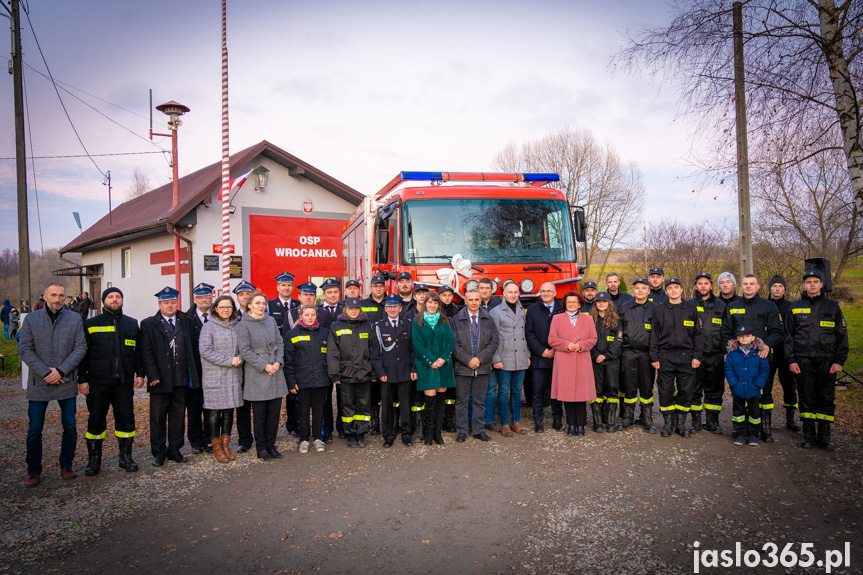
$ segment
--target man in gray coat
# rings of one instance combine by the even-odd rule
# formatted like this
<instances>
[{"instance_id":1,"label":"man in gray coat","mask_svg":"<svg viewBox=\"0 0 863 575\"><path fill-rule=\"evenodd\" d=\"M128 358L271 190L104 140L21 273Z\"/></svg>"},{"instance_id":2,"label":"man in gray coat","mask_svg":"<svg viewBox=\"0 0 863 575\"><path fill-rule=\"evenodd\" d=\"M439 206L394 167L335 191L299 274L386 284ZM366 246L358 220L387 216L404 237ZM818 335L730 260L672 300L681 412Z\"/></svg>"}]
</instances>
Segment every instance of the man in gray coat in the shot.
<instances>
[{"instance_id":1,"label":"man in gray coat","mask_svg":"<svg viewBox=\"0 0 863 575\"><path fill-rule=\"evenodd\" d=\"M473 428L474 438L483 441L491 441L484 429L484 414L488 377L492 367L492 358L499 345L499 336L494 322L482 306L479 291L473 290L465 293L465 307L453 319L452 324L455 340L453 355L457 397L456 409L457 427L457 442L464 442L468 431L468 401L472 394L473 400Z\"/></svg>"},{"instance_id":2,"label":"man in gray coat","mask_svg":"<svg viewBox=\"0 0 863 575\"><path fill-rule=\"evenodd\" d=\"M64 307L66 297L64 285L52 283L45 288L44 297L47 303L43 308L26 316L20 331L19 352L21 359L29 368L26 384L26 395L28 400L29 427L27 437L27 479L24 487L35 487L41 482L42 464L42 435L47 407L51 400L56 400L60 406L63 430L59 460L62 478L69 480L78 477L72 469L77 440L76 419L76 399L79 392L77 378L77 367L86 354L87 348L81 317Z\"/></svg>"}]
</instances>

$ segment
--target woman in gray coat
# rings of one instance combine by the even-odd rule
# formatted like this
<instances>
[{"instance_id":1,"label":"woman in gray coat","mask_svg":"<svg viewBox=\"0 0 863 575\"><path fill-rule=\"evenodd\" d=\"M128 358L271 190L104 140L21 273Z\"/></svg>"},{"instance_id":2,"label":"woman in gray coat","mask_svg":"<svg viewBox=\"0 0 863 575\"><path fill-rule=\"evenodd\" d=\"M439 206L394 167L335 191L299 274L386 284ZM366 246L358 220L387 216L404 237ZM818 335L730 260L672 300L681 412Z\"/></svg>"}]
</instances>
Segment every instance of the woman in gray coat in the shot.
<instances>
[{"instance_id":1,"label":"woman in gray coat","mask_svg":"<svg viewBox=\"0 0 863 575\"><path fill-rule=\"evenodd\" d=\"M202 364L202 386L204 402L212 437L211 446L216 459L221 464L234 459L234 455L230 452L229 445L234 415L234 409L243 405L242 392L242 358L239 352L237 333L237 310L232 298L227 295L221 295L212 305L209 320L203 325L199 338L199 348Z\"/></svg>"},{"instance_id":2,"label":"woman in gray coat","mask_svg":"<svg viewBox=\"0 0 863 575\"><path fill-rule=\"evenodd\" d=\"M505 436L511 436L513 432L520 434L526 433L520 423L521 398L525 373L529 365L530 354L525 337L525 328L526 318L524 309L519 300L519 287L513 282L504 287L504 303L491 310L489 314L494 321L499 334L499 345L491 360L497 376L498 386L497 402L501 420L501 433Z\"/></svg>"},{"instance_id":3,"label":"woman in gray coat","mask_svg":"<svg viewBox=\"0 0 863 575\"><path fill-rule=\"evenodd\" d=\"M244 399L251 402L254 416L254 436L258 457L266 461L283 457L275 448L282 399L288 392L282 366L284 354L284 343L274 318L266 314L267 306L266 296L256 292L248 302L248 313L244 314L238 326L238 339L240 355L244 361Z\"/></svg>"}]
</instances>

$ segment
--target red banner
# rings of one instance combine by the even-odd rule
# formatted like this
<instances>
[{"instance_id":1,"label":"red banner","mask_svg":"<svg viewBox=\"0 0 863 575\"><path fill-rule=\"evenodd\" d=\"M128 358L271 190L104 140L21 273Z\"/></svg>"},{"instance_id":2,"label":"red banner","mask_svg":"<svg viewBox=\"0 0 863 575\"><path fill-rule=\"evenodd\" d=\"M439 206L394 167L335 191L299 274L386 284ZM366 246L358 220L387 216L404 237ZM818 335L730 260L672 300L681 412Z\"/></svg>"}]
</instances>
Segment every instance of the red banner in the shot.
<instances>
[{"instance_id":1,"label":"red banner","mask_svg":"<svg viewBox=\"0 0 863 575\"><path fill-rule=\"evenodd\" d=\"M341 235L344 221L312 218L249 215L249 225L250 281L261 289L270 299L277 295L275 277L284 270L295 275L295 287L310 280L319 286L323 278L341 276ZM295 288L294 297L298 294Z\"/></svg>"}]
</instances>

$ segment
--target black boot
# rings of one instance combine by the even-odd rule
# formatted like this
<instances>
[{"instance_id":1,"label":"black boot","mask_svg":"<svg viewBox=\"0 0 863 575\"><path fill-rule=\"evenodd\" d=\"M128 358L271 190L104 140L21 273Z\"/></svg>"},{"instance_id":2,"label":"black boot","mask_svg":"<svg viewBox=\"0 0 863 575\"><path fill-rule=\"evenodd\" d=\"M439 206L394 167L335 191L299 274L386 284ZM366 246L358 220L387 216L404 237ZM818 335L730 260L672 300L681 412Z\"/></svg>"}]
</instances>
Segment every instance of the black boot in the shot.
<instances>
[{"instance_id":1,"label":"black boot","mask_svg":"<svg viewBox=\"0 0 863 575\"><path fill-rule=\"evenodd\" d=\"M690 431L686 425L687 412L683 411L676 412L676 431L681 437L686 438L691 437Z\"/></svg>"},{"instance_id":2,"label":"black boot","mask_svg":"<svg viewBox=\"0 0 863 575\"><path fill-rule=\"evenodd\" d=\"M444 446L444 441L442 435L443 422L445 417L445 398L444 394L437 394L435 403L436 405L433 438L436 444L440 446Z\"/></svg>"},{"instance_id":3,"label":"black boot","mask_svg":"<svg viewBox=\"0 0 863 575\"><path fill-rule=\"evenodd\" d=\"M373 437L379 435L380 431L380 419L379 414L380 404L373 406L370 423L370 430L369 435Z\"/></svg>"},{"instance_id":4,"label":"black boot","mask_svg":"<svg viewBox=\"0 0 863 575\"><path fill-rule=\"evenodd\" d=\"M565 431L563 424L561 419L559 419L553 418L553 424L552 426L553 430L558 431ZM568 431L570 430L566 429L568 435L569 435Z\"/></svg>"},{"instance_id":5,"label":"black boot","mask_svg":"<svg viewBox=\"0 0 863 575\"><path fill-rule=\"evenodd\" d=\"M702 429L702 410L696 411L691 411L691 422L692 424L690 430L693 433L699 433Z\"/></svg>"},{"instance_id":6,"label":"black boot","mask_svg":"<svg viewBox=\"0 0 863 575\"><path fill-rule=\"evenodd\" d=\"M86 444L88 451L88 463L85 469L85 476L93 476L98 475L101 469L101 463L103 439L87 439Z\"/></svg>"},{"instance_id":7,"label":"black boot","mask_svg":"<svg viewBox=\"0 0 863 575\"><path fill-rule=\"evenodd\" d=\"M643 409L643 427L644 431L648 433L655 434L657 431L654 425L653 402L644 404Z\"/></svg>"},{"instance_id":8,"label":"black boot","mask_svg":"<svg viewBox=\"0 0 863 575\"><path fill-rule=\"evenodd\" d=\"M712 433L716 434L721 433L721 429L719 429L718 418L719 413L717 412L708 410L705 415L706 421L704 425L704 429Z\"/></svg>"},{"instance_id":9,"label":"black boot","mask_svg":"<svg viewBox=\"0 0 863 575\"><path fill-rule=\"evenodd\" d=\"M761 409L761 439L766 443L773 443L774 441L772 430L772 409Z\"/></svg>"},{"instance_id":10,"label":"black boot","mask_svg":"<svg viewBox=\"0 0 863 575\"><path fill-rule=\"evenodd\" d=\"M436 402L434 397L428 397L427 395L425 403L425 408L423 412L423 441L425 445L429 446L433 445L434 428L436 417Z\"/></svg>"},{"instance_id":11,"label":"black boot","mask_svg":"<svg viewBox=\"0 0 863 575\"><path fill-rule=\"evenodd\" d=\"M606 424L606 431L609 433L613 433L617 431L618 407L615 403L606 403L604 407L605 411L604 416L604 420Z\"/></svg>"},{"instance_id":12,"label":"black boot","mask_svg":"<svg viewBox=\"0 0 863 575\"><path fill-rule=\"evenodd\" d=\"M419 409L415 411L413 407L412 408L411 414L413 426L413 431L410 439L415 443L417 443L423 440L423 418L424 410Z\"/></svg>"},{"instance_id":13,"label":"black boot","mask_svg":"<svg viewBox=\"0 0 863 575\"><path fill-rule=\"evenodd\" d=\"M827 421L817 421L817 441L818 445L830 453L835 450L835 446L831 439L831 423Z\"/></svg>"},{"instance_id":14,"label":"black boot","mask_svg":"<svg viewBox=\"0 0 863 575\"><path fill-rule=\"evenodd\" d=\"M601 413L602 411L603 405L597 402L590 403L593 420L592 430L596 433L601 433L604 431L602 423L602 417Z\"/></svg>"},{"instance_id":15,"label":"black boot","mask_svg":"<svg viewBox=\"0 0 863 575\"><path fill-rule=\"evenodd\" d=\"M795 421L795 407L786 407L786 428L791 431L798 432L801 430L801 426Z\"/></svg>"},{"instance_id":16,"label":"black boot","mask_svg":"<svg viewBox=\"0 0 863 575\"><path fill-rule=\"evenodd\" d=\"M119 450L119 467L128 472L134 472L138 471L138 465L132 457L132 449L134 438L130 437L123 438L118 438Z\"/></svg>"},{"instance_id":17,"label":"black boot","mask_svg":"<svg viewBox=\"0 0 863 575\"><path fill-rule=\"evenodd\" d=\"M633 424L635 405L631 403L626 403L623 405L622 412L619 427L620 430L626 430L630 428Z\"/></svg>"},{"instance_id":18,"label":"black boot","mask_svg":"<svg viewBox=\"0 0 863 575\"><path fill-rule=\"evenodd\" d=\"M673 433L675 422L675 411L669 411L671 410L662 412L664 419L664 424L660 434L662 438L663 437L670 437Z\"/></svg>"},{"instance_id":19,"label":"black boot","mask_svg":"<svg viewBox=\"0 0 863 575\"><path fill-rule=\"evenodd\" d=\"M442 431L450 433L456 432L455 417L455 407L454 400L445 401L444 416L442 427Z\"/></svg>"},{"instance_id":20,"label":"black boot","mask_svg":"<svg viewBox=\"0 0 863 575\"><path fill-rule=\"evenodd\" d=\"M804 438L799 447L806 449L810 449L815 447L816 443L816 430L815 421L808 419L804 419L802 423L802 429Z\"/></svg>"}]
</instances>

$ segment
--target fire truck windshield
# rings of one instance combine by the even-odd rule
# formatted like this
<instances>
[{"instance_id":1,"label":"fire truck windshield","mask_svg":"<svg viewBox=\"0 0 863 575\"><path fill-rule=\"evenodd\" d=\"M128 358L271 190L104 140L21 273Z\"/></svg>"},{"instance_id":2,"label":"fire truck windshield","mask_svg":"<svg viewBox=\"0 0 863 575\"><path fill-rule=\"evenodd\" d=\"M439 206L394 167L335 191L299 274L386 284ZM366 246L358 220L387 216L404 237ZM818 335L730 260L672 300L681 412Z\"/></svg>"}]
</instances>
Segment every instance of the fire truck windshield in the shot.
<instances>
[{"instance_id":1,"label":"fire truck windshield","mask_svg":"<svg viewBox=\"0 0 863 575\"><path fill-rule=\"evenodd\" d=\"M489 199L437 199L408 201L404 203L403 233L403 264L422 265L448 264L453 255L459 254L477 264L512 263L527 263L532 260L551 262L574 262L575 258L569 209L565 202L557 200Z\"/></svg>"}]
</instances>

